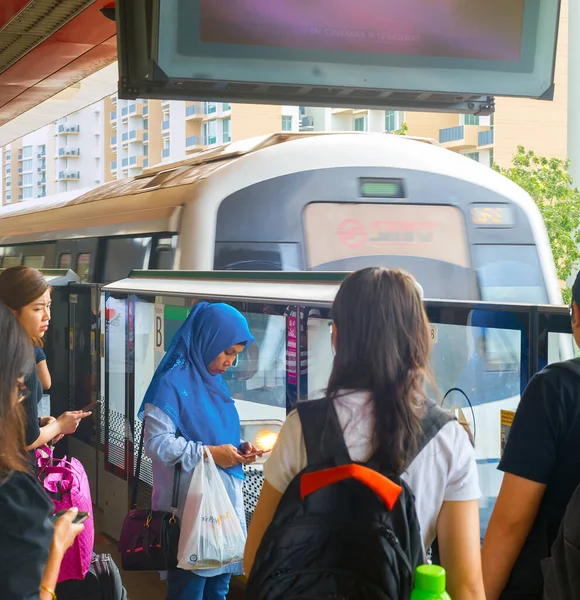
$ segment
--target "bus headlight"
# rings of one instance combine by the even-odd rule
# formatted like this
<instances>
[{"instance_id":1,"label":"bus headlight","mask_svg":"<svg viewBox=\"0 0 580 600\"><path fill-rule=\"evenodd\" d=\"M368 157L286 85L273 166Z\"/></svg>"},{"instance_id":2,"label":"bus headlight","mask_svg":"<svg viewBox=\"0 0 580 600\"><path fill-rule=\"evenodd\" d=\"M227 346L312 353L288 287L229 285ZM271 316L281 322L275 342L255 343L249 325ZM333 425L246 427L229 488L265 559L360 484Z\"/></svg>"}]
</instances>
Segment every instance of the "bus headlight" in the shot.
<instances>
[{"instance_id":1,"label":"bus headlight","mask_svg":"<svg viewBox=\"0 0 580 600\"><path fill-rule=\"evenodd\" d=\"M276 420L260 420L258 421L241 421L241 439L250 442L260 450L271 450L275 444L283 423ZM261 463L265 462L267 455L261 457L257 457L256 462Z\"/></svg>"}]
</instances>

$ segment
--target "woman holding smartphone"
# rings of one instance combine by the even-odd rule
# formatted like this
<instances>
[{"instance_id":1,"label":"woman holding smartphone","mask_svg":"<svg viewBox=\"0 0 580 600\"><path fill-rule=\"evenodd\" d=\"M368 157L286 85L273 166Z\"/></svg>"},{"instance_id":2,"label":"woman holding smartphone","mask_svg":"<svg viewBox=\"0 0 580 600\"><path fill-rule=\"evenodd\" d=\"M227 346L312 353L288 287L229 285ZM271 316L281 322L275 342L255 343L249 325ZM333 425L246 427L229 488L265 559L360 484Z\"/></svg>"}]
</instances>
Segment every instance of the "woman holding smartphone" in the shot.
<instances>
[{"instance_id":1,"label":"woman holding smartphone","mask_svg":"<svg viewBox=\"0 0 580 600\"><path fill-rule=\"evenodd\" d=\"M10 309L32 341L35 348L40 348L51 318L51 288L38 270L23 266L17 266L6 269L0 275L0 300ZM26 414L25 429L25 440L28 450L33 450L51 441L56 444L64 435L74 433L82 419L90 415L90 412L76 411L67 411L57 418L49 416L38 419L38 406L43 394L43 386L50 385L48 369L44 370L45 364L40 359L40 375L45 383L41 383L38 366L34 363L24 382L27 392L23 404ZM36 359L43 358L36 352Z\"/></svg>"},{"instance_id":2,"label":"woman holding smartphone","mask_svg":"<svg viewBox=\"0 0 580 600\"><path fill-rule=\"evenodd\" d=\"M55 600L54 590L64 554L85 526L72 523L77 517L77 510L73 508L52 523L53 504L31 472L24 445L24 432L25 414L22 405L27 392L23 382L34 365L33 348L24 331L7 307L0 304L0 337L4 349L0 356L0 482L0 586L2 600L21 600L25 598L39 598L43 600Z\"/></svg>"}]
</instances>

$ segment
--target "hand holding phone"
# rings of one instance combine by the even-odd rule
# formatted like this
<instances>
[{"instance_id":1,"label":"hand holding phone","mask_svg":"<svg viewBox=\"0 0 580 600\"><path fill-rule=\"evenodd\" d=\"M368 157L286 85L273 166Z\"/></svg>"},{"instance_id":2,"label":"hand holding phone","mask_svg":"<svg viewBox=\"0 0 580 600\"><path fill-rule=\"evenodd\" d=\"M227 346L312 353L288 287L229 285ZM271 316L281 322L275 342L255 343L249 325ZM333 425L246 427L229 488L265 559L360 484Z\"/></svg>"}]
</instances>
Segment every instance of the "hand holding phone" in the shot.
<instances>
[{"instance_id":1,"label":"hand holding phone","mask_svg":"<svg viewBox=\"0 0 580 600\"><path fill-rule=\"evenodd\" d=\"M78 512L76 516L73 520L73 524L78 524L82 523L87 520L90 516L88 512ZM53 522L68 512L68 509L65 509L53 514L50 518Z\"/></svg>"},{"instance_id":2,"label":"hand holding phone","mask_svg":"<svg viewBox=\"0 0 580 600\"><path fill-rule=\"evenodd\" d=\"M271 448L267 450L260 450L247 454L243 454L241 455L245 458L251 458L263 455L268 453L271 452Z\"/></svg>"},{"instance_id":3,"label":"hand holding phone","mask_svg":"<svg viewBox=\"0 0 580 600\"><path fill-rule=\"evenodd\" d=\"M100 403L100 401L99 400L89 403L89 404L80 410L83 412L91 411L94 408L98 406Z\"/></svg>"}]
</instances>

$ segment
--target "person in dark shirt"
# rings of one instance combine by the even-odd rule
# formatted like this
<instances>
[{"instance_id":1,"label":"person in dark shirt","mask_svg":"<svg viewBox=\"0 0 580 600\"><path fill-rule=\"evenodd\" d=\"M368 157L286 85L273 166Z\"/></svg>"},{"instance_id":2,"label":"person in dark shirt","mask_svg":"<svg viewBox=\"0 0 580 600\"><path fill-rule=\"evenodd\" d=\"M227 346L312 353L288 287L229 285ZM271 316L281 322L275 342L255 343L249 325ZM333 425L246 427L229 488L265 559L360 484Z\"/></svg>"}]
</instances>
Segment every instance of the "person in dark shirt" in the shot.
<instances>
[{"instance_id":1,"label":"person in dark shirt","mask_svg":"<svg viewBox=\"0 0 580 600\"><path fill-rule=\"evenodd\" d=\"M23 266L16 266L4 270L0 275L0 299L14 314L36 347L40 347L42 339L48 329L51 315L51 289L46 280L38 270ZM48 417L38 418L38 403L42 400L43 389L35 363L24 383L28 391L24 405L26 416L25 440L27 448L31 451L51 441L57 442L63 435L74 433L81 419L89 416L91 412L73 411L64 412L58 419Z\"/></svg>"},{"instance_id":2,"label":"person in dark shirt","mask_svg":"<svg viewBox=\"0 0 580 600\"><path fill-rule=\"evenodd\" d=\"M570 369L548 365L531 379L518 406L499 467L504 473L503 483L486 532L482 551L483 569L487 600L510 600L514 599L541 600L543 596L543 583L541 560L549 556L551 547L557 535L567 505L575 489L580 483L580 378ZM580 274L577 275L572 292L571 319L575 343L580 346Z\"/></svg>"},{"instance_id":3,"label":"person in dark shirt","mask_svg":"<svg viewBox=\"0 0 580 600\"><path fill-rule=\"evenodd\" d=\"M15 600L32 599L49 600L54 598L54 589L64 554L85 526L72 524L78 510L69 511L53 523L50 517L54 509L53 504L36 479L30 473L24 446L24 414L22 404L27 391L23 382L25 375L34 366L32 347L24 331L12 314L4 305L0 304L0 337L3 351L0 355L0 438L2 445L0 460L0 594L2 600Z\"/></svg>"}]
</instances>

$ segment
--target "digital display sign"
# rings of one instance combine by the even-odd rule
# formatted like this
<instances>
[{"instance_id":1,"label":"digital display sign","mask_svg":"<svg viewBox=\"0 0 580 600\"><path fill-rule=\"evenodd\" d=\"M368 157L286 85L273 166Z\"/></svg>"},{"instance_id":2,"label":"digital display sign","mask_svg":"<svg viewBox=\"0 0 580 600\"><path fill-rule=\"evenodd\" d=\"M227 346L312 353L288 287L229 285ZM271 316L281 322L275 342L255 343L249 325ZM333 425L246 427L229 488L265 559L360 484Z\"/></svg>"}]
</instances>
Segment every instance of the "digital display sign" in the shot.
<instances>
[{"instance_id":1,"label":"digital display sign","mask_svg":"<svg viewBox=\"0 0 580 600\"><path fill-rule=\"evenodd\" d=\"M360 178L360 196L365 197L390 198L404 198L404 193L401 179L370 179Z\"/></svg>"},{"instance_id":2,"label":"digital display sign","mask_svg":"<svg viewBox=\"0 0 580 600\"><path fill-rule=\"evenodd\" d=\"M524 17L524 0L489 0L485 3L465 0L360 0L355 4L350 0L201 0L200 41L233 45L344 51L360 53L412 55L431 57L448 57L505 61L516 61L520 59Z\"/></svg>"},{"instance_id":3,"label":"digital display sign","mask_svg":"<svg viewBox=\"0 0 580 600\"><path fill-rule=\"evenodd\" d=\"M360 0L355 3L345 0L138 0L116 0L120 98L158 98L301 105L457 112L485 115L493 113L493 95L551 99L553 94L554 62L561 0Z\"/></svg>"},{"instance_id":4,"label":"digital display sign","mask_svg":"<svg viewBox=\"0 0 580 600\"><path fill-rule=\"evenodd\" d=\"M472 219L472 224L479 228L510 227L514 227L514 217L512 207L505 205L495 205L473 204L470 210Z\"/></svg>"}]
</instances>

